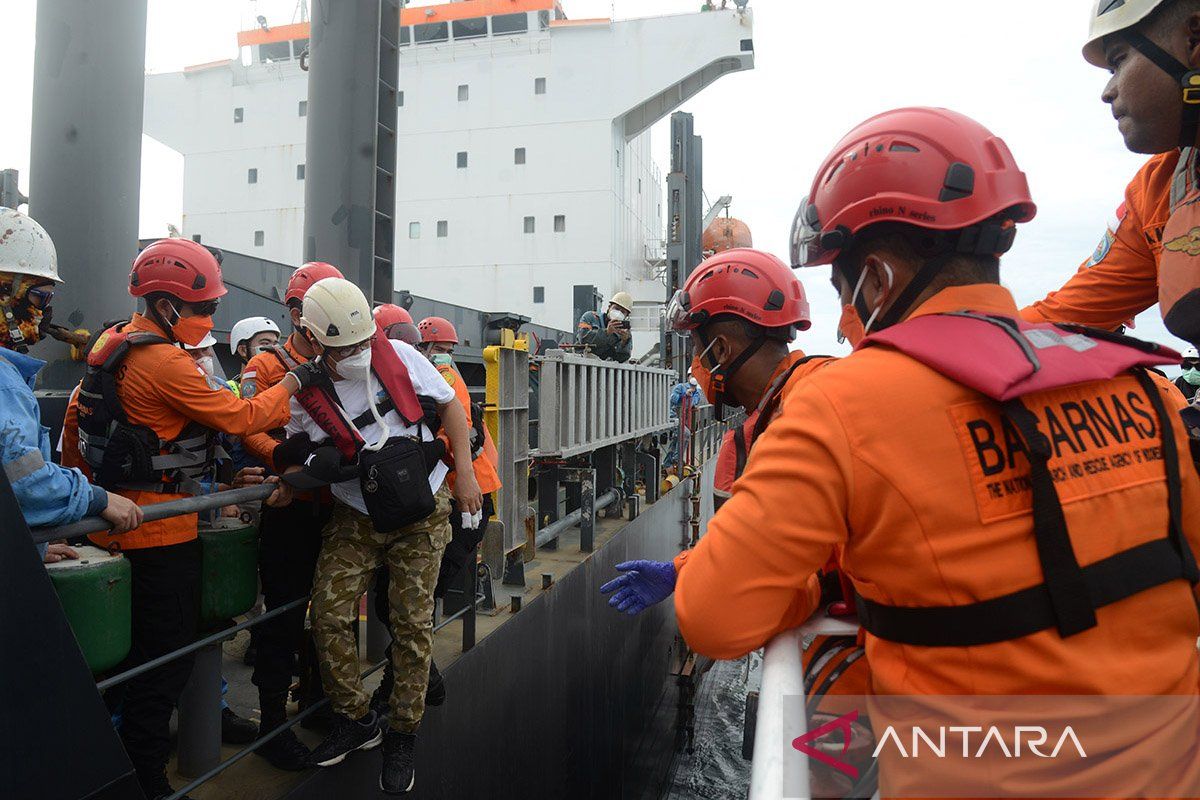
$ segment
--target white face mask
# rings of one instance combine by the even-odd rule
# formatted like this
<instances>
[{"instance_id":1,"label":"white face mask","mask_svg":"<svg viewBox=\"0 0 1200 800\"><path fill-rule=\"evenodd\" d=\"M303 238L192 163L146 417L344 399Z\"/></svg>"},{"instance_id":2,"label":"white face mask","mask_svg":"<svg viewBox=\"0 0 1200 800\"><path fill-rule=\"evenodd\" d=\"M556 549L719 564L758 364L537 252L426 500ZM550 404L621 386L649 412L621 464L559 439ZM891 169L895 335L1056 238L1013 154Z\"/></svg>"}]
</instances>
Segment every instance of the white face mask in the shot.
<instances>
[{"instance_id":1,"label":"white face mask","mask_svg":"<svg viewBox=\"0 0 1200 800\"><path fill-rule=\"evenodd\" d=\"M371 364L371 352L369 348L337 362L336 369L339 375L349 380L366 380L370 374Z\"/></svg>"},{"instance_id":2,"label":"white face mask","mask_svg":"<svg viewBox=\"0 0 1200 800\"><path fill-rule=\"evenodd\" d=\"M207 375L211 377L214 376L214 358L211 356L204 356L195 360L195 362L200 369Z\"/></svg>"},{"instance_id":3,"label":"white face mask","mask_svg":"<svg viewBox=\"0 0 1200 800\"><path fill-rule=\"evenodd\" d=\"M613 321L622 322L626 320L626 314L620 309L613 307L608 312L608 318Z\"/></svg>"},{"instance_id":4,"label":"white face mask","mask_svg":"<svg viewBox=\"0 0 1200 800\"><path fill-rule=\"evenodd\" d=\"M863 336L865 337L869 332L874 322L882 310L883 304L883 298L881 297L880 302L871 314L864 326ZM867 272L865 266L861 272L850 301L850 305L855 305L864 283ZM890 265L884 262L882 267L887 271L888 283L887 291L890 291L894 283L894 273Z\"/></svg>"}]
</instances>

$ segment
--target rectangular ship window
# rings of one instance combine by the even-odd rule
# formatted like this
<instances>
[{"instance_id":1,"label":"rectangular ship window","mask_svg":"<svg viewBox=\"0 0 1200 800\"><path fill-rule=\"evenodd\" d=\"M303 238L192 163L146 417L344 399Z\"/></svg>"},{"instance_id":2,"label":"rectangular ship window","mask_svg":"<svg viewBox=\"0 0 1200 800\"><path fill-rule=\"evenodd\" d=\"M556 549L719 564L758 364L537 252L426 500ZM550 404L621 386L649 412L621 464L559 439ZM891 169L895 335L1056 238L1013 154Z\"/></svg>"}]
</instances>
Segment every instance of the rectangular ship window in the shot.
<instances>
[{"instance_id":1,"label":"rectangular ship window","mask_svg":"<svg viewBox=\"0 0 1200 800\"><path fill-rule=\"evenodd\" d=\"M533 289L533 303L544 303L545 291L544 286L535 286Z\"/></svg>"},{"instance_id":2,"label":"rectangular ship window","mask_svg":"<svg viewBox=\"0 0 1200 800\"><path fill-rule=\"evenodd\" d=\"M535 94L540 95L546 94L546 88L547 82L545 77L535 78Z\"/></svg>"},{"instance_id":3,"label":"rectangular ship window","mask_svg":"<svg viewBox=\"0 0 1200 800\"><path fill-rule=\"evenodd\" d=\"M528 16L525 12L508 14L496 15L491 18L491 29L494 36L523 33L528 31Z\"/></svg>"},{"instance_id":4,"label":"rectangular ship window","mask_svg":"<svg viewBox=\"0 0 1200 800\"><path fill-rule=\"evenodd\" d=\"M254 245L259 247L264 246L265 240L265 235L264 231L260 230L256 230L254 233Z\"/></svg>"},{"instance_id":5,"label":"rectangular ship window","mask_svg":"<svg viewBox=\"0 0 1200 800\"><path fill-rule=\"evenodd\" d=\"M554 231L558 233L565 232L566 228L566 220L565 215L556 215L554 218Z\"/></svg>"},{"instance_id":6,"label":"rectangular ship window","mask_svg":"<svg viewBox=\"0 0 1200 800\"><path fill-rule=\"evenodd\" d=\"M486 37L488 33L488 23L486 17L477 17L475 18L454 20L452 26L454 40Z\"/></svg>"},{"instance_id":7,"label":"rectangular ship window","mask_svg":"<svg viewBox=\"0 0 1200 800\"><path fill-rule=\"evenodd\" d=\"M458 86L457 94L459 103L469 100L469 85L463 84Z\"/></svg>"},{"instance_id":8,"label":"rectangular ship window","mask_svg":"<svg viewBox=\"0 0 1200 800\"><path fill-rule=\"evenodd\" d=\"M409 228L409 239L419 239L421 227L420 222L415 221L410 223Z\"/></svg>"},{"instance_id":9,"label":"rectangular ship window","mask_svg":"<svg viewBox=\"0 0 1200 800\"><path fill-rule=\"evenodd\" d=\"M256 184L258 181L258 170L255 168L248 169L247 178L249 184Z\"/></svg>"},{"instance_id":10,"label":"rectangular ship window","mask_svg":"<svg viewBox=\"0 0 1200 800\"><path fill-rule=\"evenodd\" d=\"M523 146L514 150L514 163L518 165L522 165L526 163L526 150Z\"/></svg>"},{"instance_id":11,"label":"rectangular ship window","mask_svg":"<svg viewBox=\"0 0 1200 800\"><path fill-rule=\"evenodd\" d=\"M457 168L464 169L468 167L468 153L465 151L461 151L456 154L456 160Z\"/></svg>"},{"instance_id":12,"label":"rectangular ship window","mask_svg":"<svg viewBox=\"0 0 1200 800\"><path fill-rule=\"evenodd\" d=\"M446 238L448 235L448 220L439 220L437 223L437 232L436 234L438 238Z\"/></svg>"},{"instance_id":13,"label":"rectangular ship window","mask_svg":"<svg viewBox=\"0 0 1200 800\"><path fill-rule=\"evenodd\" d=\"M449 36L449 27L447 22L436 22L416 25L413 30L414 40L417 44L443 42L447 41Z\"/></svg>"},{"instance_id":14,"label":"rectangular ship window","mask_svg":"<svg viewBox=\"0 0 1200 800\"><path fill-rule=\"evenodd\" d=\"M524 233L529 234L535 233L535 218L531 216L524 217Z\"/></svg>"},{"instance_id":15,"label":"rectangular ship window","mask_svg":"<svg viewBox=\"0 0 1200 800\"><path fill-rule=\"evenodd\" d=\"M262 44L259 46L260 62L267 63L287 61L291 60L291 47L289 41L282 41Z\"/></svg>"}]
</instances>

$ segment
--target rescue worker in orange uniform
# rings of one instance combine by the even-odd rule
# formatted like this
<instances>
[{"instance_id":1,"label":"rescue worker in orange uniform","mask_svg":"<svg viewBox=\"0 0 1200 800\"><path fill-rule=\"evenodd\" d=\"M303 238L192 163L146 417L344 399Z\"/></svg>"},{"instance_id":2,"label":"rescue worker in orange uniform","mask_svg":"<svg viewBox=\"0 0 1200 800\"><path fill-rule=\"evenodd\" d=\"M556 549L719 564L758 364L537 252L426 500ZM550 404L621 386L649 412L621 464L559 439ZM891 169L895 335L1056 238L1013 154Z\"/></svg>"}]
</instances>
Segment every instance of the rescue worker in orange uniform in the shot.
<instances>
[{"instance_id":1,"label":"rescue worker in orange uniform","mask_svg":"<svg viewBox=\"0 0 1200 800\"><path fill-rule=\"evenodd\" d=\"M1028 321L1074 322L1112 330L1158 302L1168 331L1194 344L1200 343L1200 190L1197 179L1197 138L1200 131L1200 81L1191 74L1200 64L1200 3L1195 0L1097 0L1090 18L1090 33L1082 54L1088 62L1113 73L1100 99L1110 105L1128 150L1152 155L1131 181L1096 250L1064 286L1021 312Z\"/></svg>"},{"instance_id":2,"label":"rescue worker in orange uniform","mask_svg":"<svg viewBox=\"0 0 1200 800\"><path fill-rule=\"evenodd\" d=\"M721 460L729 470L719 468L719 488L730 486L759 434L769 425L786 399L804 380L832 360L824 357L811 357L789 347L797 332L810 328L809 305L800 281L782 261L767 252L738 248L712 256L695 269L668 309L668 321L678 333L691 333L693 350L692 373L708 400L718 406L741 406L752 417L731 435L732 454L723 446ZM684 551L671 562L636 560L616 565L623 574L601 586L601 593L613 593L608 604L619 611L635 615L671 595L692 551ZM810 614L820 602L820 586L814 569L805 603Z\"/></svg>"},{"instance_id":3,"label":"rescue worker in orange uniform","mask_svg":"<svg viewBox=\"0 0 1200 800\"><path fill-rule=\"evenodd\" d=\"M280 495L297 500L287 505L264 508L260 529L259 570L267 612L310 594L323 531L333 511L333 499L327 488L298 493L285 484ZM315 649L304 629L306 609L298 607L256 627L256 650L252 680L259 690L262 731L269 731L287 721L286 705L296 657L300 653L302 709L323 698ZM275 386L294 365L309 363L315 354L310 341L299 333L303 298L310 286L327 277L342 278L339 268L322 262L309 262L291 274L283 296L294 329L285 341L253 356L243 370L241 382L242 397L252 397ZM290 727L255 751L275 767L287 770L305 770L309 752ZM274 431L244 438L244 446L251 455L274 468L276 447L284 447L282 424Z\"/></svg>"},{"instance_id":4,"label":"rescue worker in orange uniform","mask_svg":"<svg viewBox=\"0 0 1200 800\"><path fill-rule=\"evenodd\" d=\"M459 344L457 332L450 320L440 317L427 317L414 327L422 339L417 348L434 366L453 390L471 425L472 467L483 498L481 511L474 515L466 515L459 510L456 500L452 500L450 518L452 537L442 556L433 598L444 598L451 587L463 585L460 577L464 568L474 568L476 550L481 541L488 521L494 514L494 493L502 487L498 473L498 451L482 417L482 408L472 403L466 383L458 371L453 359L454 347ZM395 680L389 656L382 681L371 697L372 709L385 716ZM388 573L386 565L378 569L374 608L378 619L388 620ZM431 659L426 704L437 706L445 701L445 686L435 662ZM404 319L385 305L374 309L376 323L392 338L401 338L392 334ZM453 493L457 474L448 435L442 429L437 435L446 445L446 458L452 466L445 480Z\"/></svg>"},{"instance_id":5,"label":"rescue worker in orange uniform","mask_svg":"<svg viewBox=\"0 0 1200 800\"><path fill-rule=\"evenodd\" d=\"M913 108L879 114L848 133L821 166L793 226L793 262L805 266L832 264L846 333L860 325L867 336L850 356L819 370L796 388L754 448L745 473L680 572L674 603L681 631L692 648L716 658L736 658L806 620L809 577L835 551L855 590L874 694L945 695L1195 695L1198 687L1195 547L1200 533L1200 479L1191 465L1171 386L1146 368L1179 361L1170 350L1124 338L1020 321L1014 299L999 283L999 257L1011 247L1017 225L1036 214L1025 178L1002 141L968 117L941 109ZM1088 777L1136 793L1141 781L1162 780L1115 757L1094 766ZM1186 748L1195 740L1194 717L1132 722L1124 733L1134 743L1147 727ZM886 415L869 388L879 375L890 376ZM1158 759L1154 763L1195 770L1195 759ZM1180 775L1179 785L1195 785L1196 775Z\"/></svg>"},{"instance_id":6,"label":"rescue worker in orange uniform","mask_svg":"<svg viewBox=\"0 0 1200 800\"><path fill-rule=\"evenodd\" d=\"M68 412L64 441L78 442L78 451L63 457L84 462L97 482L143 506L191 496L200 482L211 481L218 452L217 434L246 435L277 427L287 419L289 398L315 377L299 368L283 378L277 387L247 402L211 382L180 345L197 345L208 335L219 300L226 292L215 253L188 239L163 239L150 244L135 258L130 275L130 294L145 302L145 311L101 334L89 355L87 373ZM190 643L196 635L201 568L196 513L145 523L127 534L104 532L89 535L96 546L121 550L132 565L132 649L121 670L141 664ZM106 699L122 708L121 737L147 798L164 797L173 793L164 773L170 747L168 722L192 668L191 655L174 660L118 686Z\"/></svg>"}]
</instances>

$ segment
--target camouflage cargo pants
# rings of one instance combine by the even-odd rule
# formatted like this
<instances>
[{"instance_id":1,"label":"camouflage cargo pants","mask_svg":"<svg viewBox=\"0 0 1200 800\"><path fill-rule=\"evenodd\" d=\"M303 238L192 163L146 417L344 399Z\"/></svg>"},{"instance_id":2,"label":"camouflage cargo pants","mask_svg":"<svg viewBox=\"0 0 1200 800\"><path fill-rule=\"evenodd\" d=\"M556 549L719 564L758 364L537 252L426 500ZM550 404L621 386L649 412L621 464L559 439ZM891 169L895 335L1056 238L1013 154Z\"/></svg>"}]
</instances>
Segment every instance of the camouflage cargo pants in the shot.
<instances>
[{"instance_id":1,"label":"camouflage cargo pants","mask_svg":"<svg viewBox=\"0 0 1200 800\"><path fill-rule=\"evenodd\" d=\"M312 624L324 687L335 711L357 719L369 711L369 697L363 688L357 645L352 625L357 624L357 600L365 591L377 567L386 564L392 577L389 589L390 623L394 639L391 650L396 682L390 701L392 727L403 732L416 732L423 715L432 648L433 593L444 548L451 538L449 489L444 485L436 495L436 508L428 518L392 532L378 533L368 517L339 502L326 529L316 567L311 604Z\"/></svg>"}]
</instances>

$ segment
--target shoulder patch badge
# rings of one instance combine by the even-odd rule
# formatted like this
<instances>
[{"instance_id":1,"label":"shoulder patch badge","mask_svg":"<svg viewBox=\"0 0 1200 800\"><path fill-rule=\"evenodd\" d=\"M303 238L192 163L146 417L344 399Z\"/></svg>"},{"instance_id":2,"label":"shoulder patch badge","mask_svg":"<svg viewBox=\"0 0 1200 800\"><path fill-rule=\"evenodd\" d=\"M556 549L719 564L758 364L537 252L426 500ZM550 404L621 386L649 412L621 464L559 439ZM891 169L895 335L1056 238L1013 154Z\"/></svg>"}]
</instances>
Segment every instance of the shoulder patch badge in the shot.
<instances>
[{"instance_id":1,"label":"shoulder patch badge","mask_svg":"<svg viewBox=\"0 0 1200 800\"><path fill-rule=\"evenodd\" d=\"M1181 252L1193 257L1200 256L1200 225L1192 228L1186 233L1169 241L1164 244L1164 248L1169 251L1176 252Z\"/></svg>"}]
</instances>

